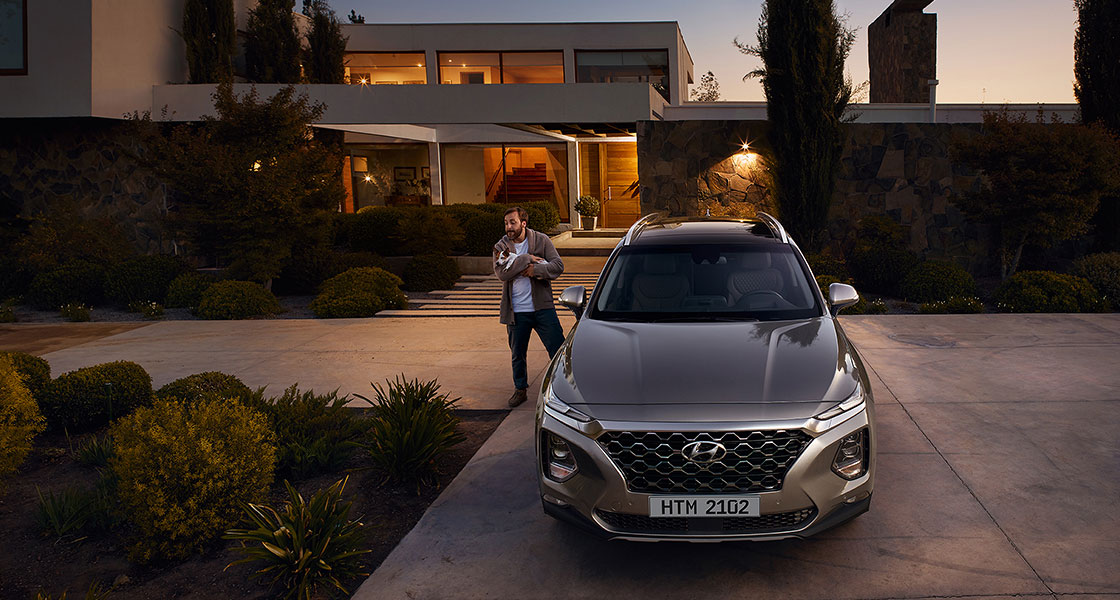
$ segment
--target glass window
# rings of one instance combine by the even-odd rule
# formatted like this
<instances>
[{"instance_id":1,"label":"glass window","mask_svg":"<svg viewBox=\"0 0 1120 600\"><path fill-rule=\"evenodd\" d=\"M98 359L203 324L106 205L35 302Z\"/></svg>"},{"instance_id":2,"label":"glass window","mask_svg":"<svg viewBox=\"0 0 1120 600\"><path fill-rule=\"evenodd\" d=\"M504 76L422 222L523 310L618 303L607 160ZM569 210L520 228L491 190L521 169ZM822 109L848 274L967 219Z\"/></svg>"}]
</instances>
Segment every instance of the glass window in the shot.
<instances>
[{"instance_id":1,"label":"glass window","mask_svg":"<svg viewBox=\"0 0 1120 600\"><path fill-rule=\"evenodd\" d=\"M515 146L458 144L442 146L441 168L444 204L471 203L475 204L488 203L517 204L539 201L555 203L564 223L569 221L568 165L566 145L561 143L535 146Z\"/></svg>"},{"instance_id":2,"label":"glass window","mask_svg":"<svg viewBox=\"0 0 1120 600\"><path fill-rule=\"evenodd\" d=\"M502 83L564 83L563 52L507 52L501 54L502 68Z\"/></svg>"},{"instance_id":3,"label":"glass window","mask_svg":"<svg viewBox=\"0 0 1120 600\"><path fill-rule=\"evenodd\" d=\"M369 206L429 205L431 179L427 144L364 144L348 146L350 157L354 210Z\"/></svg>"},{"instance_id":4,"label":"glass window","mask_svg":"<svg viewBox=\"0 0 1120 600\"><path fill-rule=\"evenodd\" d=\"M500 63L500 53L439 53L440 71L440 81L444 84L489 84L501 82Z\"/></svg>"},{"instance_id":5,"label":"glass window","mask_svg":"<svg viewBox=\"0 0 1120 600\"><path fill-rule=\"evenodd\" d=\"M426 84L425 56L423 53L347 53L345 59L345 82L352 84Z\"/></svg>"},{"instance_id":6,"label":"glass window","mask_svg":"<svg viewBox=\"0 0 1120 600\"><path fill-rule=\"evenodd\" d=\"M620 50L616 51L577 51L576 56L576 70L577 82L601 83L622 82L639 82L650 83L664 98L669 99L668 86L668 52L664 50Z\"/></svg>"},{"instance_id":7,"label":"glass window","mask_svg":"<svg viewBox=\"0 0 1120 600\"><path fill-rule=\"evenodd\" d=\"M27 75L26 15L26 0L0 0L0 75Z\"/></svg>"}]
</instances>

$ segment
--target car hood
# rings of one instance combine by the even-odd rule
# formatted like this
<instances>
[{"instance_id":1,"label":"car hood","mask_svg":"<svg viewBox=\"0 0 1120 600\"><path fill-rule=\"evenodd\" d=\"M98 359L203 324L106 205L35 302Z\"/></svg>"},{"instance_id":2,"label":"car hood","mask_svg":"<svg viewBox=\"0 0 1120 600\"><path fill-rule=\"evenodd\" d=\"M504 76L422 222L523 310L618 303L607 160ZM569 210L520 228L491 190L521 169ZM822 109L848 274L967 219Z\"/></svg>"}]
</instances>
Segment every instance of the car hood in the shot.
<instances>
[{"instance_id":1,"label":"car hood","mask_svg":"<svg viewBox=\"0 0 1120 600\"><path fill-rule=\"evenodd\" d=\"M612 322L582 319L564 346L549 376L553 391L560 400L600 421L675 422L731 422L805 419L814 416L850 395L856 387L858 359L835 319L825 317L806 320L773 322L667 323Z\"/></svg>"}]
</instances>

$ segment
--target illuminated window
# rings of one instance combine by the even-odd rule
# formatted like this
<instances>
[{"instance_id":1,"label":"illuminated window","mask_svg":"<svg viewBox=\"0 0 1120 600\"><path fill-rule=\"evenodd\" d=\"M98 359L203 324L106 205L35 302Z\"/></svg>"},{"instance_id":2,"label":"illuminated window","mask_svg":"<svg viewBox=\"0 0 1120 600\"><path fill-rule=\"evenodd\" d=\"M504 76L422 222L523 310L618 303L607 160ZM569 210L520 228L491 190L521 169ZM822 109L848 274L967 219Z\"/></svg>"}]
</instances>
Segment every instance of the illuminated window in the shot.
<instances>
[{"instance_id":1,"label":"illuminated window","mask_svg":"<svg viewBox=\"0 0 1120 600\"><path fill-rule=\"evenodd\" d=\"M425 55L422 53L347 53L345 60L345 79L347 83L359 85L394 84L426 84Z\"/></svg>"},{"instance_id":2,"label":"illuminated window","mask_svg":"<svg viewBox=\"0 0 1120 600\"><path fill-rule=\"evenodd\" d=\"M552 83L563 83L563 52L548 51L544 52L495 52L439 53L440 83L447 84Z\"/></svg>"}]
</instances>

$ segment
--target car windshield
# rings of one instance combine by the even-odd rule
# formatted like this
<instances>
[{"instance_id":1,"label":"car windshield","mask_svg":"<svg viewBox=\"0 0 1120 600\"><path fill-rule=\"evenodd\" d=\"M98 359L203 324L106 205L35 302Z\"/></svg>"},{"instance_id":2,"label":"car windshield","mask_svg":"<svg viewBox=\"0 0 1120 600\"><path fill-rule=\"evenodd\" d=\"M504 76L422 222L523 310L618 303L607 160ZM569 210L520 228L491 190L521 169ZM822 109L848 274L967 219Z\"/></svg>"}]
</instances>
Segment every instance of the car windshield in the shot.
<instances>
[{"instance_id":1,"label":"car windshield","mask_svg":"<svg viewBox=\"0 0 1120 600\"><path fill-rule=\"evenodd\" d=\"M593 298L590 317L601 320L667 322L744 320L785 320L821 316L822 312L805 268L791 247L783 244L712 244L681 246L638 246L623 248L612 262Z\"/></svg>"}]
</instances>

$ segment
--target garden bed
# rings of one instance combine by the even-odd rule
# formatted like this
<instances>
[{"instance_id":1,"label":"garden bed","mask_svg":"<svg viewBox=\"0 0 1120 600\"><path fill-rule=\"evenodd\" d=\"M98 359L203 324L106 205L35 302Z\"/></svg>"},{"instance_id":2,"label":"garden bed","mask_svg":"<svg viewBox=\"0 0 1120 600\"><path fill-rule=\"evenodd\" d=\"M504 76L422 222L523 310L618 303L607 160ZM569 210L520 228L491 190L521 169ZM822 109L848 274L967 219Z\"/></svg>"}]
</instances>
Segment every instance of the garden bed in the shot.
<instances>
[{"instance_id":1,"label":"garden bed","mask_svg":"<svg viewBox=\"0 0 1120 600\"><path fill-rule=\"evenodd\" d=\"M108 597L112 599L172 598L270 598L278 595L249 578L255 569L252 564L223 569L241 555L231 550L238 544L224 541L205 554L184 562L141 567L128 562L123 541L114 532L59 539L44 536L36 525L37 487L45 493L76 485L92 486L99 476L95 470L76 463L71 448L78 448L86 436L69 439L61 435L45 434L37 438L33 452L19 472L8 480L6 490L0 493L0 531L5 532L4 552L0 554L0 598L32 598L41 591L56 598L66 589L71 597L83 597L92 582L100 582L103 587L116 586ZM413 484L400 487L381 486L382 475L365 467L368 461L360 450L353 454L344 472L325 474L295 483L305 497L349 474L345 497L353 502L351 518L362 517L366 553L362 560L363 571L371 574L415 524L445 486L449 484L501 422L508 411L456 410L461 420L458 429L467 437L439 461L438 485L418 489ZM282 482L274 483L267 505L278 506L286 499ZM343 584L353 593L365 578L356 578Z\"/></svg>"}]
</instances>

